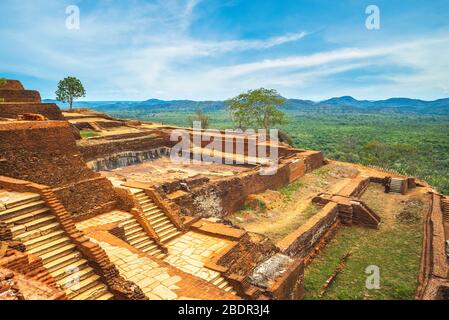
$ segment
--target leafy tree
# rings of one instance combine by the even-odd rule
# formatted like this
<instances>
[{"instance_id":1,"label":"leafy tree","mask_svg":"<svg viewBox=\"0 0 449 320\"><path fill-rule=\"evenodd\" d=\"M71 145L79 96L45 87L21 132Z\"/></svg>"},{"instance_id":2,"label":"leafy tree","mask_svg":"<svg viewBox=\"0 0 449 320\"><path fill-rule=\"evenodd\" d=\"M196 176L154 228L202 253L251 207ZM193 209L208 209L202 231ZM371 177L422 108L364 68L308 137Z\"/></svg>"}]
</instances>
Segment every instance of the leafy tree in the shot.
<instances>
[{"instance_id":1,"label":"leafy tree","mask_svg":"<svg viewBox=\"0 0 449 320\"><path fill-rule=\"evenodd\" d=\"M226 105L236 126L237 127L242 129L247 128L256 128L269 129L276 125L286 123L285 113L277 109L286 102L285 98L281 97L277 91L273 89L260 88L256 90L251 90L226 101Z\"/></svg>"},{"instance_id":2,"label":"leafy tree","mask_svg":"<svg viewBox=\"0 0 449 320\"><path fill-rule=\"evenodd\" d=\"M72 112L72 106L74 100L81 97L85 97L86 92L80 80L74 77L67 77L58 83L58 88L56 92L56 100L66 103L67 101L69 104L69 112Z\"/></svg>"},{"instance_id":3,"label":"leafy tree","mask_svg":"<svg viewBox=\"0 0 449 320\"><path fill-rule=\"evenodd\" d=\"M201 124L201 128L204 129L208 129L210 119L208 115L200 109L197 109L194 115L188 117L188 121L190 125L190 127L193 127L193 123L196 122L200 122Z\"/></svg>"}]
</instances>

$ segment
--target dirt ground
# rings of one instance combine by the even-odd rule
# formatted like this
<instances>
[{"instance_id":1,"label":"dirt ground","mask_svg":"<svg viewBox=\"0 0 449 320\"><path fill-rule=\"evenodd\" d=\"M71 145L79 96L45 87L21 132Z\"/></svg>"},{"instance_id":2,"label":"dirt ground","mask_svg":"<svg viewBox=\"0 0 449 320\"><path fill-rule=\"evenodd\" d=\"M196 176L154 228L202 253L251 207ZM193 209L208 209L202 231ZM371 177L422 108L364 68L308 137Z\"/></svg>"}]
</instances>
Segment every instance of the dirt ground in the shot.
<instances>
[{"instance_id":1,"label":"dirt ground","mask_svg":"<svg viewBox=\"0 0 449 320\"><path fill-rule=\"evenodd\" d=\"M147 183L158 184L170 181L189 178L194 176L201 175L207 177L212 180L236 175L248 169L244 166L219 164L206 163L196 164L176 164L172 162L169 157L163 157L158 159L131 166L120 168L110 171L100 172L109 178L121 180L125 179L128 181L138 181Z\"/></svg>"},{"instance_id":2,"label":"dirt ground","mask_svg":"<svg viewBox=\"0 0 449 320\"><path fill-rule=\"evenodd\" d=\"M321 192L335 193L341 189L353 178L358 175L359 171L350 166L337 163L331 163L302 177L290 185L275 191L269 190L263 193L252 196L244 207L239 211L228 217L231 222L249 231L263 234L275 241L280 240L301 225L308 219L319 211L319 207L311 203L312 198Z\"/></svg>"},{"instance_id":3,"label":"dirt ground","mask_svg":"<svg viewBox=\"0 0 449 320\"><path fill-rule=\"evenodd\" d=\"M392 228L406 214L412 211L416 211L416 207L420 207L419 217L415 217L420 221L422 214L421 210L425 205L426 209L429 204L429 197L426 188L418 188L412 189L405 195L394 193L385 194L383 185L371 183L361 198L367 205L382 217L382 224L387 228Z\"/></svg>"}]
</instances>

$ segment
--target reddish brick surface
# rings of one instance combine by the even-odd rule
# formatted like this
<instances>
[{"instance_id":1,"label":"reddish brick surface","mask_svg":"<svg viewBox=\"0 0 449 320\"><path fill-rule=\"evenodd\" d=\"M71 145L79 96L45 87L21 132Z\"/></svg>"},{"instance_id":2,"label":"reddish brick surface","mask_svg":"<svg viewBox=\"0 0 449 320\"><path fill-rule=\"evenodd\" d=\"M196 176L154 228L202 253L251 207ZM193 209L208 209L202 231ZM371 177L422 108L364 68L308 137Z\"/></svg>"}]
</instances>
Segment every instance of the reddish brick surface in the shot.
<instances>
[{"instance_id":1,"label":"reddish brick surface","mask_svg":"<svg viewBox=\"0 0 449 320\"><path fill-rule=\"evenodd\" d=\"M0 90L24 90L24 88L20 81L16 80L9 80L9 79L5 81L1 81L0 79Z\"/></svg>"},{"instance_id":2,"label":"reddish brick surface","mask_svg":"<svg viewBox=\"0 0 449 320\"><path fill-rule=\"evenodd\" d=\"M0 117L16 119L17 116L25 114L25 113L40 114L51 120L65 120L60 110L56 104L50 103L29 103L25 104L11 103L4 103L0 105Z\"/></svg>"},{"instance_id":3,"label":"reddish brick surface","mask_svg":"<svg viewBox=\"0 0 449 320\"><path fill-rule=\"evenodd\" d=\"M0 90L0 101L7 102L17 102L40 103L41 99L40 95L38 91L28 90Z\"/></svg>"}]
</instances>

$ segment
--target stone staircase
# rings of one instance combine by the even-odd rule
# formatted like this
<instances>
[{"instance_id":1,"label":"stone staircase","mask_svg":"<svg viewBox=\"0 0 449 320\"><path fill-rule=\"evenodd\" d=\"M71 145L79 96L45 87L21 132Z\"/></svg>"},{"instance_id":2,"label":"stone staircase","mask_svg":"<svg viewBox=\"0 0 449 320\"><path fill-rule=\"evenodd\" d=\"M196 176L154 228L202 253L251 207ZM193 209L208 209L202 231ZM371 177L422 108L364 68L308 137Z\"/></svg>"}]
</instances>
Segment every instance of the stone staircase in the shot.
<instances>
[{"instance_id":1,"label":"stone staircase","mask_svg":"<svg viewBox=\"0 0 449 320\"><path fill-rule=\"evenodd\" d=\"M159 207L147 196L143 190L134 194L140 205L143 210L145 216L152 227L159 237L162 243L166 243L175 237L182 233L177 228Z\"/></svg>"},{"instance_id":2,"label":"stone staircase","mask_svg":"<svg viewBox=\"0 0 449 320\"><path fill-rule=\"evenodd\" d=\"M131 218L119 224L124 228L125 233L125 237L128 243L137 249L143 252L156 257L157 258L162 259L166 257L166 255L161 249L147 234L137 221L136 219Z\"/></svg>"},{"instance_id":3,"label":"stone staircase","mask_svg":"<svg viewBox=\"0 0 449 320\"><path fill-rule=\"evenodd\" d=\"M232 294L237 295L237 293L224 277L222 277L219 273L215 278L209 281L212 284L223 290Z\"/></svg>"},{"instance_id":4,"label":"stone staircase","mask_svg":"<svg viewBox=\"0 0 449 320\"><path fill-rule=\"evenodd\" d=\"M390 192L399 193L401 193L402 185L405 181L406 180L393 178L391 180L390 188Z\"/></svg>"},{"instance_id":5,"label":"stone staircase","mask_svg":"<svg viewBox=\"0 0 449 320\"><path fill-rule=\"evenodd\" d=\"M442 198L441 202L443 214L443 218L444 222L449 223L449 199L447 198Z\"/></svg>"},{"instance_id":6,"label":"stone staircase","mask_svg":"<svg viewBox=\"0 0 449 320\"><path fill-rule=\"evenodd\" d=\"M39 195L35 194L31 194L16 202L9 203L7 209L0 212L0 221L5 222L12 231L14 240L22 241L26 247L27 253L41 257L44 265L56 281L67 294L68 298L72 300L111 300L113 296L102 282L100 278L89 265L87 260L83 259L82 254L77 250L76 246L65 233L61 226Z\"/></svg>"}]
</instances>

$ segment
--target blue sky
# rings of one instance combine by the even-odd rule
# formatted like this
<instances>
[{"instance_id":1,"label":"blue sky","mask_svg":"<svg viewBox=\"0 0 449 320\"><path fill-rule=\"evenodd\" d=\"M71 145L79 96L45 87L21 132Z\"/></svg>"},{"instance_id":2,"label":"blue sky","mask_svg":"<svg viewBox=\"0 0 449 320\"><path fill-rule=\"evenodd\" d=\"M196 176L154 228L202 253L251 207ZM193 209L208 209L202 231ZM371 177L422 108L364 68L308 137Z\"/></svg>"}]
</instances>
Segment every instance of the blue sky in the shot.
<instances>
[{"instance_id":1,"label":"blue sky","mask_svg":"<svg viewBox=\"0 0 449 320\"><path fill-rule=\"evenodd\" d=\"M39 90L44 98L53 98L58 81L68 75L79 77L85 85L88 94L85 100L143 100L149 98L211 100L225 99L247 90L260 87L275 88L285 97L320 100L335 96L350 95L360 99L380 99L392 97L410 97L430 100L449 96L449 0L418 1L414 0L359 1L353 0L179 0L146 1L142 0L78 0L1 0L0 5L0 76L22 80L26 87ZM380 30L369 30L365 27L366 7L373 4L380 8ZM67 15L65 11L68 5L77 5L80 9L80 30L68 30L65 25Z\"/></svg>"}]
</instances>

